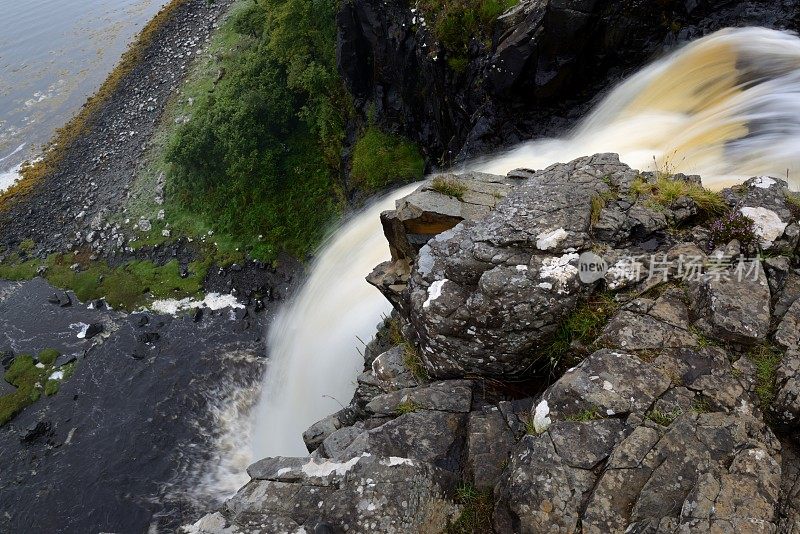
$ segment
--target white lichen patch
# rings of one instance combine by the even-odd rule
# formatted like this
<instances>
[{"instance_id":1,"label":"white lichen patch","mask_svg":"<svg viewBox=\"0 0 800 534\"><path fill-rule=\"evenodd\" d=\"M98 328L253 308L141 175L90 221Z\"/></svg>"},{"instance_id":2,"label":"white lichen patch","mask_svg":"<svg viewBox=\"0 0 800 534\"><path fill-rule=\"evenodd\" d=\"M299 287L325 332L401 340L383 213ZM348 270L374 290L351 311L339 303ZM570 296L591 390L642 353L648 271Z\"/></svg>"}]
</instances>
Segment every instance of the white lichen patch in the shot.
<instances>
[{"instance_id":1,"label":"white lichen patch","mask_svg":"<svg viewBox=\"0 0 800 534\"><path fill-rule=\"evenodd\" d=\"M516 270L520 272L524 272L528 270L528 266L526 265L517 265L516 268Z\"/></svg>"},{"instance_id":2,"label":"white lichen patch","mask_svg":"<svg viewBox=\"0 0 800 534\"><path fill-rule=\"evenodd\" d=\"M545 258L542 263L539 273L540 278L554 280L559 286L563 286L575 278L578 273L578 268L571 263L578 260L579 256L577 253L569 253L558 257ZM559 293L565 293L565 291L559 289Z\"/></svg>"},{"instance_id":3,"label":"white lichen patch","mask_svg":"<svg viewBox=\"0 0 800 534\"><path fill-rule=\"evenodd\" d=\"M767 176L761 176L755 178L752 183L754 187L763 189L767 189L776 183L775 180Z\"/></svg>"},{"instance_id":4,"label":"white lichen patch","mask_svg":"<svg viewBox=\"0 0 800 534\"><path fill-rule=\"evenodd\" d=\"M535 432L539 434L546 431L550 426L552 422L549 416L550 411L547 400L543 400L538 403L535 409L532 422Z\"/></svg>"},{"instance_id":5,"label":"white lichen patch","mask_svg":"<svg viewBox=\"0 0 800 534\"><path fill-rule=\"evenodd\" d=\"M382 459L379 463L386 466L393 467L391 466L406 465L413 466L414 464L413 460L407 458L397 457L392 456L387 459Z\"/></svg>"},{"instance_id":6,"label":"white lichen patch","mask_svg":"<svg viewBox=\"0 0 800 534\"><path fill-rule=\"evenodd\" d=\"M351 459L345 462L336 462L328 460L321 463L317 463L313 459L301 467L301 471L308 477L325 477L335 473L338 476L342 476L348 472L354 466L359 462L362 457L360 456Z\"/></svg>"},{"instance_id":7,"label":"white lichen patch","mask_svg":"<svg viewBox=\"0 0 800 534\"><path fill-rule=\"evenodd\" d=\"M568 235L564 228L559 228L554 230L546 232L543 232L537 235L537 240L536 245L539 250L549 250L558 246Z\"/></svg>"},{"instance_id":8,"label":"white lichen patch","mask_svg":"<svg viewBox=\"0 0 800 534\"><path fill-rule=\"evenodd\" d=\"M614 390L613 386L609 381L605 380L604 379L603 385L603 389L607 391L612 391Z\"/></svg>"},{"instance_id":9,"label":"white lichen patch","mask_svg":"<svg viewBox=\"0 0 800 534\"><path fill-rule=\"evenodd\" d=\"M427 290L428 296L427 300L423 304L423 308L429 307L432 302L441 296L443 286L448 279L434 281Z\"/></svg>"},{"instance_id":10,"label":"white lichen patch","mask_svg":"<svg viewBox=\"0 0 800 534\"><path fill-rule=\"evenodd\" d=\"M760 239L762 247L769 248L775 240L782 236L787 226L774 211L761 207L741 207L740 212L753 221L755 232Z\"/></svg>"}]
</instances>

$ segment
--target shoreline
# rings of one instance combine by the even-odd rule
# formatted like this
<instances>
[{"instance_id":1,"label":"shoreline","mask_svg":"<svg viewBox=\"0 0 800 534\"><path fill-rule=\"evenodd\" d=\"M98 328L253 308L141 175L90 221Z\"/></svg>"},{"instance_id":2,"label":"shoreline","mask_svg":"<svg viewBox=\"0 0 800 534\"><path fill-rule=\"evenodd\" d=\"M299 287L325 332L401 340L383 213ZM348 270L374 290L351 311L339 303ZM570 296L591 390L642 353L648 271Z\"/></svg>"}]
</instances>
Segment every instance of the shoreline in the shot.
<instances>
[{"instance_id":1,"label":"shoreline","mask_svg":"<svg viewBox=\"0 0 800 534\"><path fill-rule=\"evenodd\" d=\"M172 0L144 27L98 90L71 120L58 129L46 148L40 161L22 167L23 179L0 195L0 246L13 251L25 240L31 240L36 244L34 256L42 258L55 252L64 252L87 245L99 256L108 256L106 247L85 239L90 231L103 236L106 245L119 237L119 229L103 222L105 215L123 208L137 163L143 159L162 118L171 95L180 89L197 55L203 52L220 19L225 15L234 0L223 0L210 4L202 0Z\"/></svg>"}]
</instances>

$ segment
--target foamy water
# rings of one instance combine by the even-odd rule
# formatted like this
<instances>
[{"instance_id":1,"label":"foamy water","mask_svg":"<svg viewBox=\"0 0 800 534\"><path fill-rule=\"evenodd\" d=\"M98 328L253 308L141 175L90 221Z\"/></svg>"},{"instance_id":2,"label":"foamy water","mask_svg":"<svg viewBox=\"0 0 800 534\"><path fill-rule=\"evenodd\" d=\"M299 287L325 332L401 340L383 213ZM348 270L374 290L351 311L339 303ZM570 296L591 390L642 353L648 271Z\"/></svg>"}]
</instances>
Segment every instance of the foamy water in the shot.
<instances>
[{"instance_id":1,"label":"foamy water","mask_svg":"<svg viewBox=\"0 0 800 534\"><path fill-rule=\"evenodd\" d=\"M716 188L756 175L788 176L796 189L800 183L795 173L800 169L800 39L789 34L763 29L724 30L694 43L642 70L610 93L570 136L560 139L531 141L498 155L470 163L465 168L501 174L520 167L540 169L552 164L599 152L617 152L630 166L652 171L654 156L659 166L670 171L702 174L705 185ZM380 211L394 207L394 200L410 193L415 185L396 190L345 224L320 251L307 283L272 325L269 334L270 357L259 405L252 413L252 460L266 456L307 454L300 434L310 425L348 403L355 389L355 378L362 368L361 340L369 340L382 315L391 309L382 295L363 280L375 265L390 258L379 220Z\"/></svg>"}]
</instances>

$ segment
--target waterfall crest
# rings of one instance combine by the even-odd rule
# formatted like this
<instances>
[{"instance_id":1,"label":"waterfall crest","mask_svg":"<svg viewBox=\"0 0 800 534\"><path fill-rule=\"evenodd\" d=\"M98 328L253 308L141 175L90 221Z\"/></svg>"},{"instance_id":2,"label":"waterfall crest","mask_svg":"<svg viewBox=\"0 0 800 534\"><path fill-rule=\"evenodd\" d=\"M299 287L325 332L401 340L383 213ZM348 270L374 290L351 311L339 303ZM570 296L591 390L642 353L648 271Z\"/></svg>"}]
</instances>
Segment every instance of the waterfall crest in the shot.
<instances>
[{"instance_id":1,"label":"waterfall crest","mask_svg":"<svg viewBox=\"0 0 800 534\"><path fill-rule=\"evenodd\" d=\"M650 65L614 89L568 138L530 141L504 153L469 163L467 169L502 174L519 167L541 169L551 164L601 152L619 152L621 160L634 168L653 171L654 163L662 170L702 175L705 186L717 189L756 175L788 176L795 190L800 184L800 91L800 39L791 34L758 28L726 29L699 40ZM364 277L389 254L379 221L380 211L394 208L394 200L410 193L416 186L408 186L389 194L344 224L320 251L307 283L273 323L269 335L270 358L259 405L254 414L254 457L306 455L301 433L310 425L348 403L355 389L355 378L364 364L358 348L373 335L376 323L390 308L383 296L364 281Z\"/></svg>"}]
</instances>

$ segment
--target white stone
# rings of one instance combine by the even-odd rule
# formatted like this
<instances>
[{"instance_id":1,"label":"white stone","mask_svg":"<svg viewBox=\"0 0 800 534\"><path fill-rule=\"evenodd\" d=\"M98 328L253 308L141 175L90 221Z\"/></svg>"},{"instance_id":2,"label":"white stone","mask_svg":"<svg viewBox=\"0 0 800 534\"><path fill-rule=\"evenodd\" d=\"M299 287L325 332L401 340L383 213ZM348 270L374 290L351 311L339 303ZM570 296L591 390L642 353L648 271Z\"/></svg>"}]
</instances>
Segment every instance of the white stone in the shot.
<instances>
[{"instance_id":1,"label":"white stone","mask_svg":"<svg viewBox=\"0 0 800 534\"><path fill-rule=\"evenodd\" d=\"M423 304L423 308L429 307L432 302L441 296L442 288L447 279L434 281L429 287L428 290L428 296L427 300Z\"/></svg>"},{"instance_id":2,"label":"white stone","mask_svg":"<svg viewBox=\"0 0 800 534\"><path fill-rule=\"evenodd\" d=\"M533 423L534 431L539 434L546 431L550 426L552 422L549 416L550 411L549 406L546 400L542 400L536 407L534 412Z\"/></svg>"},{"instance_id":3,"label":"white stone","mask_svg":"<svg viewBox=\"0 0 800 534\"><path fill-rule=\"evenodd\" d=\"M554 248L566 238L568 234L562 227L555 230L538 234L536 245L539 250L548 250Z\"/></svg>"},{"instance_id":4,"label":"white stone","mask_svg":"<svg viewBox=\"0 0 800 534\"><path fill-rule=\"evenodd\" d=\"M775 240L782 236L787 226L774 211L761 207L741 207L740 212L754 222L755 232L761 240L762 247L769 248Z\"/></svg>"}]
</instances>

